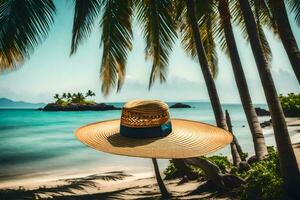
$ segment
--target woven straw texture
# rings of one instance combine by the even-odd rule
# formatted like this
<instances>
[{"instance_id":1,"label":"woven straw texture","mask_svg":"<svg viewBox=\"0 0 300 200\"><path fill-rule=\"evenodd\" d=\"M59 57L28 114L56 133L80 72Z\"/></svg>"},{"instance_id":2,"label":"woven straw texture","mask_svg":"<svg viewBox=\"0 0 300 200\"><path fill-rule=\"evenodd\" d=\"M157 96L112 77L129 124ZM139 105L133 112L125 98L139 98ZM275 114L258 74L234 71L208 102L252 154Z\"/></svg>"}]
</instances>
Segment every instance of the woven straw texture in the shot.
<instances>
[{"instance_id":1,"label":"woven straw texture","mask_svg":"<svg viewBox=\"0 0 300 200\"><path fill-rule=\"evenodd\" d=\"M173 129L172 133L165 137L159 138L137 139L124 137L119 134L120 120L115 120L99 122L84 126L76 130L75 134L78 139L85 144L97 150L114 154L138 157L155 158L169 159L174 158L186 158L204 155L211 153L229 144L232 140L232 136L229 132L211 125L193 121L177 119L171 120Z\"/></svg>"},{"instance_id":2,"label":"woven straw texture","mask_svg":"<svg viewBox=\"0 0 300 200\"><path fill-rule=\"evenodd\" d=\"M170 115L169 117L168 105L165 103L161 101L155 100L132 100L124 105L122 109L121 124L127 127L138 128L155 127L164 124L169 121Z\"/></svg>"}]
</instances>

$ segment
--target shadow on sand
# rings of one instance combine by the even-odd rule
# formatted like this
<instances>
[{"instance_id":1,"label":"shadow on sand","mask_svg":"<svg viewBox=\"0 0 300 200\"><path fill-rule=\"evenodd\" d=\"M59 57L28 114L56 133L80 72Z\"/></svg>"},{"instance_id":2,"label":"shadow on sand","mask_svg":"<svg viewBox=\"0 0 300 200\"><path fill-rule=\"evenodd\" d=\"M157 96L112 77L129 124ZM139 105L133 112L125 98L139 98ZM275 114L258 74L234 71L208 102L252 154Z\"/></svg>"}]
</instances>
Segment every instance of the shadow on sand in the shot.
<instances>
[{"instance_id":1,"label":"shadow on sand","mask_svg":"<svg viewBox=\"0 0 300 200\"><path fill-rule=\"evenodd\" d=\"M45 186L30 190L20 187L17 189L6 189L0 190L0 200L4 199L5 200L42 199L72 200L78 200L85 199L83 200L115 199L119 200L124 199L145 199L143 200L152 199L162 199L156 182L154 181L154 177L143 178L133 181L137 184L123 186L112 191L101 191L101 187L96 182L100 180L109 181L118 181L130 176L122 171L114 171L101 174L96 174L84 177L57 180L64 183L63 185L59 185L52 187L47 187ZM179 180L166 181L167 188L170 188L170 191L174 196L170 199L227 199L228 195L218 193L206 183L202 181L197 181L193 182L199 187L188 187L183 190L179 187L185 187L187 183L182 183L182 181L178 179ZM92 189L94 192L89 193L87 188Z\"/></svg>"},{"instance_id":2,"label":"shadow on sand","mask_svg":"<svg viewBox=\"0 0 300 200\"><path fill-rule=\"evenodd\" d=\"M14 200L29 199L42 199L45 194L53 199L86 199L105 198L114 195L109 193L104 193L92 195L83 195L75 196L73 190L85 190L85 187L91 187L99 189L96 184L95 180L114 181L121 180L131 175L126 174L122 171L112 171L114 172L109 172L101 174L96 174L84 177L77 178L63 179L57 181L64 181L65 184L52 187L43 186L36 189L28 190L23 187L19 187L18 189L4 189L0 190L0 199L10 200L10 199ZM111 193L118 193L116 191Z\"/></svg>"}]
</instances>

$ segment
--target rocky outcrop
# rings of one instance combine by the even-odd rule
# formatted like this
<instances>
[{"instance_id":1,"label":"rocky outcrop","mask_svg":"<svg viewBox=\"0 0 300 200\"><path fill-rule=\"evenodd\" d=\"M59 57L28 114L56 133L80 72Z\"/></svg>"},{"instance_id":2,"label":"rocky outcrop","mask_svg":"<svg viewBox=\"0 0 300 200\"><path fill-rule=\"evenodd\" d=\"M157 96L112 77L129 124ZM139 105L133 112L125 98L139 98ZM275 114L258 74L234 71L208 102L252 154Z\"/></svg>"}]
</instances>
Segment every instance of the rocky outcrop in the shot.
<instances>
[{"instance_id":1,"label":"rocky outcrop","mask_svg":"<svg viewBox=\"0 0 300 200\"><path fill-rule=\"evenodd\" d=\"M267 110L257 107L256 109L255 107L255 110L258 116L270 116L270 112Z\"/></svg>"},{"instance_id":2,"label":"rocky outcrop","mask_svg":"<svg viewBox=\"0 0 300 200\"><path fill-rule=\"evenodd\" d=\"M265 121L261 123L260 122L261 128L264 128L272 125L272 121L270 120L266 121Z\"/></svg>"},{"instance_id":3,"label":"rocky outcrop","mask_svg":"<svg viewBox=\"0 0 300 200\"><path fill-rule=\"evenodd\" d=\"M172 108L191 108L191 106L186 104L180 103L176 103L173 105L169 107Z\"/></svg>"},{"instance_id":4,"label":"rocky outcrop","mask_svg":"<svg viewBox=\"0 0 300 200\"><path fill-rule=\"evenodd\" d=\"M63 106L59 104L53 103L49 103L41 110L46 111L99 111L116 110L120 110L120 108L116 107L113 105L108 105L104 103L96 104L79 104L71 103L67 105Z\"/></svg>"},{"instance_id":5,"label":"rocky outcrop","mask_svg":"<svg viewBox=\"0 0 300 200\"><path fill-rule=\"evenodd\" d=\"M283 110L285 117L300 117L300 109L299 108L297 109L283 109Z\"/></svg>"}]
</instances>

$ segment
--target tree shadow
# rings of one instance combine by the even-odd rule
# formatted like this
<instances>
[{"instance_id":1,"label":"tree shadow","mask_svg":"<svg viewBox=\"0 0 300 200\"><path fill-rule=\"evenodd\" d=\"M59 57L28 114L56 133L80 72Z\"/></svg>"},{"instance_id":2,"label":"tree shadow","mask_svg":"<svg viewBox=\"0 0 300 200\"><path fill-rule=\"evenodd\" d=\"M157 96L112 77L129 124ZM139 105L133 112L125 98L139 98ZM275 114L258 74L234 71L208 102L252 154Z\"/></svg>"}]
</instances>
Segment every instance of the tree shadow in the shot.
<instances>
[{"instance_id":1,"label":"tree shadow","mask_svg":"<svg viewBox=\"0 0 300 200\"><path fill-rule=\"evenodd\" d=\"M19 199L41 199L44 194L50 195L54 198L61 198L57 196L68 194L74 194L73 190L84 190L86 186L92 188L97 188L95 180L114 181L121 180L131 175L126 174L122 171L115 171L111 172L107 172L102 174L94 174L89 176L77 178L63 179L57 181L64 181L66 184L54 186L55 187L50 187L42 186L36 189L29 190L22 187L17 188L19 189L4 189L0 190L0 199L10 200L10 199L14 200ZM111 195L103 193L97 195ZM71 199L76 197L72 195ZM87 198L83 199L89 199L87 194ZM61 199L63 199L63 195L62 197ZM90 196L93 197L93 195Z\"/></svg>"}]
</instances>

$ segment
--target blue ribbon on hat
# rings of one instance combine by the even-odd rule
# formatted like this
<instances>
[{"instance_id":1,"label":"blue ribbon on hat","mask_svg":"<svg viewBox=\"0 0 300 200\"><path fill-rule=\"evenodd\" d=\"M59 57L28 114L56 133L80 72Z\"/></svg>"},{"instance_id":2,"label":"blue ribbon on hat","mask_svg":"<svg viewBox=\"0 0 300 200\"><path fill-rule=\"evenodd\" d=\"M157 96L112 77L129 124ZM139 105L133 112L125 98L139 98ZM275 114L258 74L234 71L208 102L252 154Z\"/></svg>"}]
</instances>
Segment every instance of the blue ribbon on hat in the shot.
<instances>
[{"instance_id":1,"label":"blue ribbon on hat","mask_svg":"<svg viewBox=\"0 0 300 200\"><path fill-rule=\"evenodd\" d=\"M122 125L120 125L120 135L127 137L134 138L147 138L164 137L171 133L172 131L172 126L171 121L168 122L159 126L153 127L145 127L141 128L129 127Z\"/></svg>"}]
</instances>

